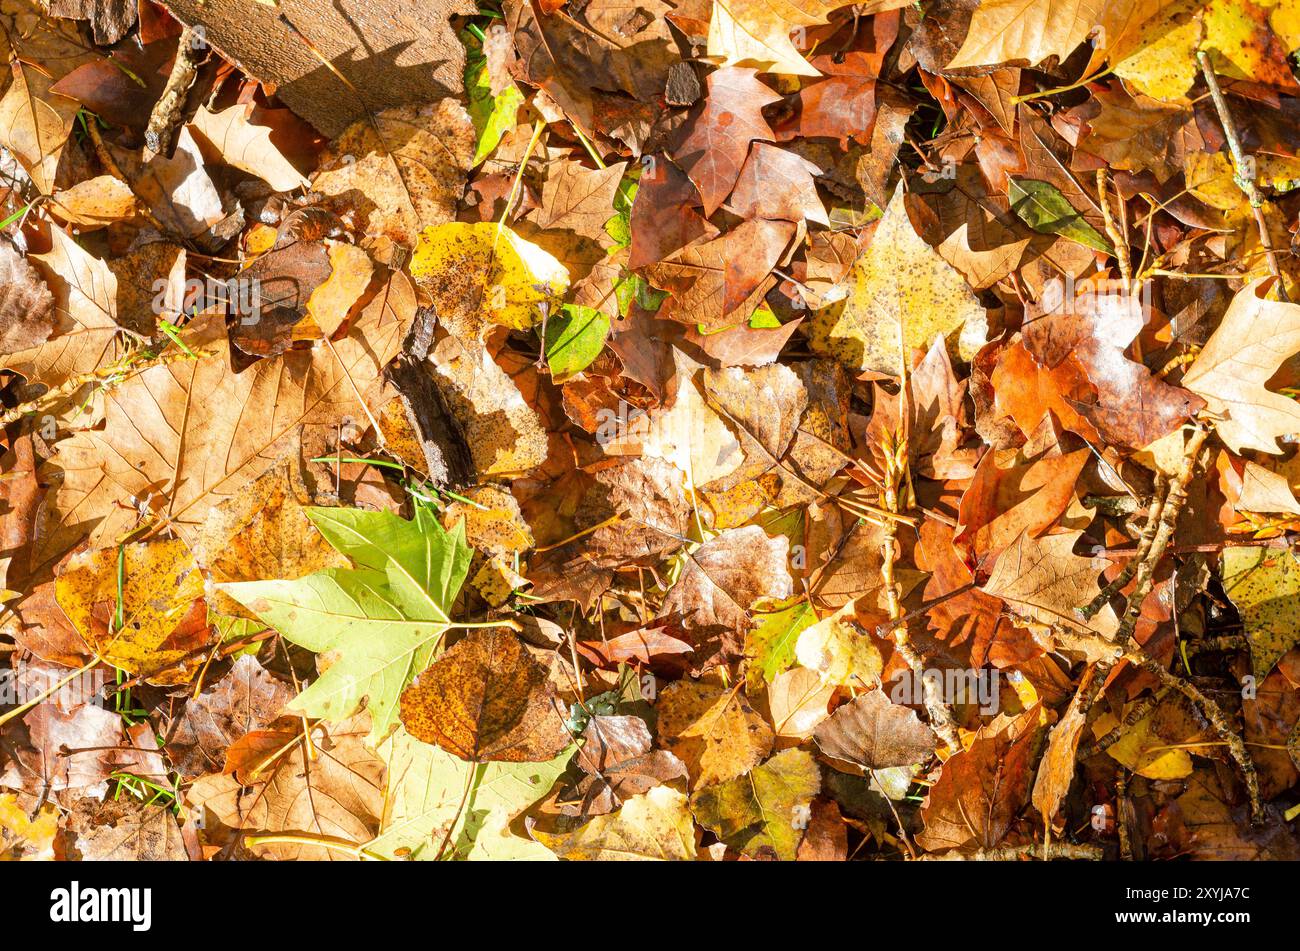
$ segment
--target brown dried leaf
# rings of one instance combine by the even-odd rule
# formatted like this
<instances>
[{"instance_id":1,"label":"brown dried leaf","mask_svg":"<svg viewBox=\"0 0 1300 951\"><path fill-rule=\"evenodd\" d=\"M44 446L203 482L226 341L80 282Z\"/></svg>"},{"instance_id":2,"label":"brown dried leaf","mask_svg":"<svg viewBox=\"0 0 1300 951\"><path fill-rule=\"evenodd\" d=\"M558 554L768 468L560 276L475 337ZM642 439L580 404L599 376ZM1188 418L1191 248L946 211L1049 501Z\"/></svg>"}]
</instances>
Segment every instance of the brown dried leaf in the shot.
<instances>
[{"instance_id":1,"label":"brown dried leaf","mask_svg":"<svg viewBox=\"0 0 1300 951\"><path fill-rule=\"evenodd\" d=\"M815 730L815 739L821 751L835 760L852 764L864 770L882 769L919 764L935 752L938 741L932 730L920 721L915 712L908 708L891 702L882 689L862 693L850 703L840 707Z\"/></svg>"},{"instance_id":2,"label":"brown dried leaf","mask_svg":"<svg viewBox=\"0 0 1300 951\"><path fill-rule=\"evenodd\" d=\"M412 736L473 762L539 762L551 759L570 744L546 666L534 659L517 636L503 630L475 630L447 651L401 695L400 719Z\"/></svg>"}]
</instances>

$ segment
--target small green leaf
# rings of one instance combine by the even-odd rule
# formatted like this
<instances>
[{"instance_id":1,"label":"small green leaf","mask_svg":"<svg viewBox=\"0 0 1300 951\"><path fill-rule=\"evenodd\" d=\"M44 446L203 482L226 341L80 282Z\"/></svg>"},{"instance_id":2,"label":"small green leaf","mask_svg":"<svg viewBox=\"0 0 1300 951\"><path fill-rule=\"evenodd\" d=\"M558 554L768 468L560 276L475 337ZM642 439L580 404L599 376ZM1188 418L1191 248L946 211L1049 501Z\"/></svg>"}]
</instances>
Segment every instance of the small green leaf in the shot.
<instances>
[{"instance_id":1,"label":"small green leaf","mask_svg":"<svg viewBox=\"0 0 1300 951\"><path fill-rule=\"evenodd\" d=\"M622 179L615 195L614 204L616 215L605 224L605 230L619 247L629 247L631 243L631 234L630 213L639 185L631 172Z\"/></svg>"},{"instance_id":2,"label":"small green leaf","mask_svg":"<svg viewBox=\"0 0 1300 951\"><path fill-rule=\"evenodd\" d=\"M792 600L776 602L770 605L758 604L754 612L755 628L747 634L747 653L751 658L751 670L761 674L762 679L770 683L778 675L792 666L795 661L795 648L800 634L817 620L806 598L800 597Z\"/></svg>"},{"instance_id":3,"label":"small green leaf","mask_svg":"<svg viewBox=\"0 0 1300 951\"><path fill-rule=\"evenodd\" d=\"M524 103L524 96L512 82L494 97L491 92L491 79L486 58L482 53L477 40L464 31L461 37L467 48L465 83L468 96L468 112L477 135L477 145L472 165L476 167L493 152L506 132L515 126L518 108Z\"/></svg>"},{"instance_id":4,"label":"small green leaf","mask_svg":"<svg viewBox=\"0 0 1300 951\"><path fill-rule=\"evenodd\" d=\"M1021 219L1038 233L1056 234L1108 255L1115 253L1110 243L1089 225L1056 187L1044 181L1010 179L1008 195L1014 210Z\"/></svg>"},{"instance_id":5,"label":"small green leaf","mask_svg":"<svg viewBox=\"0 0 1300 951\"><path fill-rule=\"evenodd\" d=\"M546 358L555 382L562 382L589 366L596 358L603 348L610 329L610 318L602 312L586 306L566 303L561 314L547 323Z\"/></svg>"},{"instance_id":6,"label":"small green leaf","mask_svg":"<svg viewBox=\"0 0 1300 951\"><path fill-rule=\"evenodd\" d=\"M505 852L531 852L526 857L537 858L536 850L528 850L529 840L502 839L502 829L511 819L548 793L576 751L572 746L548 762L470 764L433 745L419 742L401 728L378 749L389 770L383 825L378 836L366 846L366 852L390 858L402 856L417 860L433 860L449 823L455 822L445 857L464 858L494 857ZM467 770L476 771L466 796ZM497 837L479 842L480 835L491 833Z\"/></svg>"}]
</instances>

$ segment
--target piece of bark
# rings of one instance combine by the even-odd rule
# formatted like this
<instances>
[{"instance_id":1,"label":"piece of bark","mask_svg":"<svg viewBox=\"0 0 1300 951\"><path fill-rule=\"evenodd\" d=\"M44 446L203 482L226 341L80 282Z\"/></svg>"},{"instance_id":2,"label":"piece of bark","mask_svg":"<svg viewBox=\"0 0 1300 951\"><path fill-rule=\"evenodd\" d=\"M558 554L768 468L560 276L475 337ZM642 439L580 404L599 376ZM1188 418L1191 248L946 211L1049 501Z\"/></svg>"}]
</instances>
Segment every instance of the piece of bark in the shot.
<instances>
[{"instance_id":1,"label":"piece of bark","mask_svg":"<svg viewBox=\"0 0 1300 951\"><path fill-rule=\"evenodd\" d=\"M425 473L435 485L457 489L475 481L475 471L471 453L459 423L451 412L428 367L427 358L431 347L435 323L433 312L426 308L418 312L401 355L387 368L386 375L398 393L408 420L415 433L425 460Z\"/></svg>"},{"instance_id":2,"label":"piece of bark","mask_svg":"<svg viewBox=\"0 0 1300 951\"><path fill-rule=\"evenodd\" d=\"M145 133L144 161L149 163L156 154L170 159L173 155L180 128L185 118L185 105L196 80L199 66L206 54L207 49L198 34L185 27L180 38L175 59L164 90L152 109Z\"/></svg>"},{"instance_id":3,"label":"piece of bark","mask_svg":"<svg viewBox=\"0 0 1300 951\"><path fill-rule=\"evenodd\" d=\"M49 16L90 21L95 43L104 46L115 44L127 34L137 21L137 0L46 0Z\"/></svg>"},{"instance_id":4,"label":"piece of bark","mask_svg":"<svg viewBox=\"0 0 1300 951\"><path fill-rule=\"evenodd\" d=\"M202 26L205 41L251 76L272 87L283 103L331 139L367 113L409 103L431 102L463 92L464 50L450 22L450 16L473 14L477 8L470 0L432 0L414 5L407 0L339 0L330 4L314 0L282 0L275 8L251 0L166 0L165 4L178 19L192 27ZM364 102L340 81L282 19L282 15L354 86Z\"/></svg>"}]
</instances>

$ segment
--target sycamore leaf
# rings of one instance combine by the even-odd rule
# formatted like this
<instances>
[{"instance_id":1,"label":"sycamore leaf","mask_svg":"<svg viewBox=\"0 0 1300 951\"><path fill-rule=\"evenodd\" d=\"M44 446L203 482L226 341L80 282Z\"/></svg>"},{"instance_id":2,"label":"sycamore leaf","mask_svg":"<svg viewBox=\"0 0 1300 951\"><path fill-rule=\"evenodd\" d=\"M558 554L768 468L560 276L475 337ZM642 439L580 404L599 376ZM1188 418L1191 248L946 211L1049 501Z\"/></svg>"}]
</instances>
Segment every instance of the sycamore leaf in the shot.
<instances>
[{"instance_id":1,"label":"sycamore leaf","mask_svg":"<svg viewBox=\"0 0 1300 951\"><path fill-rule=\"evenodd\" d=\"M201 357L149 368L107 391L106 423L101 431L87 430L61 442L51 464L63 476L45 520L45 552L59 554L90 533L91 545L104 545L138 526L137 505L121 505L123 499L155 500L179 536L192 543L211 508L272 466L301 432L327 425L332 432L341 417L365 418L361 398L378 390L382 368L398 351L416 307L408 280L396 274L363 310L344 339L308 351L294 350L234 373L223 316L202 317L187 326L186 343Z\"/></svg>"},{"instance_id":2,"label":"sycamore leaf","mask_svg":"<svg viewBox=\"0 0 1300 951\"><path fill-rule=\"evenodd\" d=\"M224 836L271 835L286 833L364 844L376 835L383 806L384 764L363 742L372 732L365 713L333 726L314 725L310 748L299 721L290 721L284 730L271 730L271 758L264 757L257 779L244 783L239 774L214 774L197 779L186 791L186 800L193 809L206 810L206 833L219 841ZM291 842L255 846L255 854L282 860L340 860L346 853L314 845Z\"/></svg>"},{"instance_id":3,"label":"sycamore leaf","mask_svg":"<svg viewBox=\"0 0 1300 951\"><path fill-rule=\"evenodd\" d=\"M374 239L380 237L404 247L414 247L420 229L453 220L456 203L460 199L475 150L475 130L463 105L452 97L433 104L399 106L358 121L337 138L322 157L320 167L311 180L312 191L324 197L323 206L338 215L353 217L359 230Z\"/></svg>"},{"instance_id":4,"label":"sycamore leaf","mask_svg":"<svg viewBox=\"0 0 1300 951\"><path fill-rule=\"evenodd\" d=\"M710 216L720 207L737 182L753 141L774 139L772 130L762 113L762 108L779 100L779 96L756 78L754 70L735 67L725 67L711 73L707 78L708 94L702 106L693 112L678 132L673 155L676 162L696 186L703 201L705 215Z\"/></svg>"},{"instance_id":5,"label":"sycamore leaf","mask_svg":"<svg viewBox=\"0 0 1300 951\"><path fill-rule=\"evenodd\" d=\"M745 775L721 784L696 790L691 799L691 810L698 821L728 845L751 857L774 857L780 860L793 861L807 824L805 811L821 788L820 770L810 753L796 748L778 754Z\"/></svg>"},{"instance_id":6,"label":"sycamore leaf","mask_svg":"<svg viewBox=\"0 0 1300 951\"><path fill-rule=\"evenodd\" d=\"M366 846L368 852L390 858L433 860L442 837L448 836L448 851L459 857L478 857L480 837L488 835L500 822L503 826L534 802L545 796L565 769L574 752L571 747L547 762L470 764L450 753L413 737L401 727L378 750L388 769L379 834ZM464 810L457 809L466 788L467 771L473 771L471 798Z\"/></svg>"},{"instance_id":7,"label":"sycamore leaf","mask_svg":"<svg viewBox=\"0 0 1300 951\"><path fill-rule=\"evenodd\" d=\"M82 861L130 861L143 862L166 861L185 861L189 859L176 815L169 809L152 807L145 802L125 797L121 801L111 799L102 802L89 798L79 800L68 822L68 830L75 835L75 850Z\"/></svg>"},{"instance_id":8,"label":"sycamore leaf","mask_svg":"<svg viewBox=\"0 0 1300 951\"><path fill-rule=\"evenodd\" d=\"M1108 604L1086 624L1076 615L1075 609L1088 604L1098 592L1098 579L1108 563L1104 558L1073 555L1072 548L1080 533L1069 532L1035 538L1024 532L999 556L988 579L982 587L983 592L1002 599L1018 614L1049 627L1060 626L1088 629L1104 636L1114 635L1119 623L1113 609Z\"/></svg>"},{"instance_id":9,"label":"sycamore leaf","mask_svg":"<svg viewBox=\"0 0 1300 951\"><path fill-rule=\"evenodd\" d=\"M936 334L947 335L964 327L971 342L959 348L972 351L983 343L987 315L960 274L917 234L907 216L901 184L896 190L875 233L869 251L857 260L847 279L848 299L818 311L811 333L812 346L833 356L850 368L898 376L905 362L910 366L910 348L928 348Z\"/></svg>"},{"instance_id":10,"label":"sycamore leaf","mask_svg":"<svg viewBox=\"0 0 1300 951\"><path fill-rule=\"evenodd\" d=\"M0 352L0 366L20 373L31 382L55 386L78 374L92 371L110 362L116 354L115 341L121 329L117 323L117 278L104 261L92 256L59 228L51 227L50 232L52 247L48 253L30 256L50 271L49 287L53 294L55 324L47 339L35 341L29 349Z\"/></svg>"},{"instance_id":11,"label":"sycamore leaf","mask_svg":"<svg viewBox=\"0 0 1300 951\"><path fill-rule=\"evenodd\" d=\"M294 461L287 457L208 511L206 522L199 528L193 547L195 558L213 582L222 583L267 579L294 580L326 568L348 566L348 560L329 544L308 518L309 493ZM218 590L211 601L213 608L227 614L251 617L238 602Z\"/></svg>"},{"instance_id":12,"label":"sycamore leaf","mask_svg":"<svg viewBox=\"0 0 1300 951\"><path fill-rule=\"evenodd\" d=\"M1014 721L997 721L982 729L969 748L954 755L944 763L939 780L931 789L921 813L925 829L916 839L923 848L937 850L966 847L994 848L1001 842L1030 795L1030 774L1037 741L1039 709L1036 704Z\"/></svg>"},{"instance_id":13,"label":"sycamore leaf","mask_svg":"<svg viewBox=\"0 0 1300 951\"><path fill-rule=\"evenodd\" d=\"M43 195L52 194L63 146L71 133L79 104L72 99L50 92L55 79L42 69L29 67L11 52L12 79L4 96L0 100L0 145L12 153Z\"/></svg>"},{"instance_id":14,"label":"sycamore leaf","mask_svg":"<svg viewBox=\"0 0 1300 951\"><path fill-rule=\"evenodd\" d=\"M313 651L339 653L327 670L289 705L291 711L338 722L354 713L365 698L372 718L372 739L381 741L396 723L399 694L427 666L450 623L449 608L467 573L471 555L460 526L445 532L434 517L420 508L411 522L387 512L312 508L306 512L331 545L350 558L356 567L327 569L296 580L253 581L222 584L217 588L239 601L292 642Z\"/></svg>"},{"instance_id":15,"label":"sycamore leaf","mask_svg":"<svg viewBox=\"0 0 1300 951\"><path fill-rule=\"evenodd\" d=\"M1245 286L1235 294L1220 324L1184 376L1181 385L1204 398L1210 411L1225 418L1216 422L1216 432L1232 452L1240 454L1246 448L1274 454L1281 452L1276 441L1279 436L1300 432L1300 403L1265 389L1265 384L1287 358L1300 351L1300 305L1270 300L1263 297L1268 279L1259 279Z\"/></svg>"},{"instance_id":16,"label":"sycamore leaf","mask_svg":"<svg viewBox=\"0 0 1300 951\"><path fill-rule=\"evenodd\" d=\"M696 833L688 807L687 796L669 786L661 785L626 801L618 811L594 818L571 832L553 834L533 829L532 836L561 858L571 860L693 861L696 854Z\"/></svg>"}]
</instances>

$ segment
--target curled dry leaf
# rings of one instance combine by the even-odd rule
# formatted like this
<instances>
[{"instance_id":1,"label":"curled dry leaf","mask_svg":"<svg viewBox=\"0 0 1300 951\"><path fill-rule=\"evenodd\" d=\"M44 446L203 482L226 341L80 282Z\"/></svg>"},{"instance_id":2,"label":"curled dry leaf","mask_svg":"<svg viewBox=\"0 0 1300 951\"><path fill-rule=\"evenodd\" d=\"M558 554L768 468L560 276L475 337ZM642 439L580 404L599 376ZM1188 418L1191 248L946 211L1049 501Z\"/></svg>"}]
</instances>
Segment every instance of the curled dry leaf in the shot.
<instances>
[{"instance_id":1,"label":"curled dry leaf","mask_svg":"<svg viewBox=\"0 0 1300 951\"><path fill-rule=\"evenodd\" d=\"M225 163L264 180L276 191L288 191L308 185L308 181L280 152L271 141L271 128L251 124L249 116L251 107L243 105L235 105L215 113L202 105L191 120L191 127L201 145L210 147Z\"/></svg>"},{"instance_id":2,"label":"curled dry leaf","mask_svg":"<svg viewBox=\"0 0 1300 951\"><path fill-rule=\"evenodd\" d=\"M132 218L137 212L139 203L128 184L115 176L102 175L78 183L69 188L57 191L51 198L51 212L58 219L86 231L106 227L114 223Z\"/></svg>"}]
</instances>

